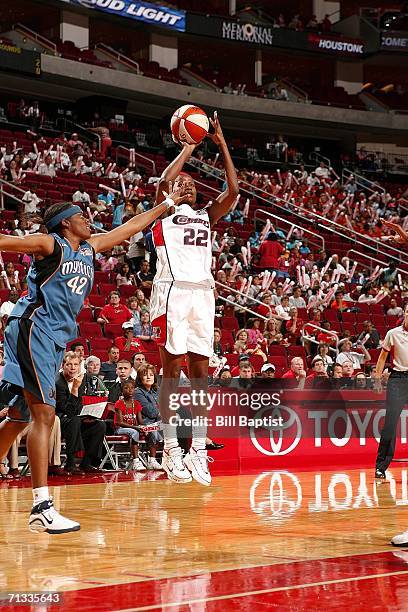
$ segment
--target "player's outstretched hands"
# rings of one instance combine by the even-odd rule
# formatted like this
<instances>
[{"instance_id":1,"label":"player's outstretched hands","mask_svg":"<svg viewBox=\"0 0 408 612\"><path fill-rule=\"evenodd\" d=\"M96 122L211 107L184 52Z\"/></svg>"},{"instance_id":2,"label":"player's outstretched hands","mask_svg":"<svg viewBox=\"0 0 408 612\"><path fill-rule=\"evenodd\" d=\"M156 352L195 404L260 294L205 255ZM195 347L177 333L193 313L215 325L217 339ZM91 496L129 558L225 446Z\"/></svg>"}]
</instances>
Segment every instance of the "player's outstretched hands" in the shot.
<instances>
[{"instance_id":1,"label":"player's outstretched hands","mask_svg":"<svg viewBox=\"0 0 408 612\"><path fill-rule=\"evenodd\" d=\"M168 197L174 201L175 205L176 206L177 206L181 203L183 199L182 191L180 188L174 189L173 186L172 182L169 182L168 188L169 192L163 191L164 197Z\"/></svg>"},{"instance_id":2,"label":"player's outstretched hands","mask_svg":"<svg viewBox=\"0 0 408 612\"><path fill-rule=\"evenodd\" d=\"M381 221L384 226L391 230L395 232L395 235L391 237L395 242L399 243L403 243L408 242L408 235L406 231L400 226L396 223L383 219Z\"/></svg>"},{"instance_id":3,"label":"player's outstretched hands","mask_svg":"<svg viewBox=\"0 0 408 612\"><path fill-rule=\"evenodd\" d=\"M217 111L214 112L214 117L213 119L209 119L211 124L214 129L214 133L208 133L208 137L217 145L221 145L220 144L225 142L224 136L222 130L218 117Z\"/></svg>"}]
</instances>

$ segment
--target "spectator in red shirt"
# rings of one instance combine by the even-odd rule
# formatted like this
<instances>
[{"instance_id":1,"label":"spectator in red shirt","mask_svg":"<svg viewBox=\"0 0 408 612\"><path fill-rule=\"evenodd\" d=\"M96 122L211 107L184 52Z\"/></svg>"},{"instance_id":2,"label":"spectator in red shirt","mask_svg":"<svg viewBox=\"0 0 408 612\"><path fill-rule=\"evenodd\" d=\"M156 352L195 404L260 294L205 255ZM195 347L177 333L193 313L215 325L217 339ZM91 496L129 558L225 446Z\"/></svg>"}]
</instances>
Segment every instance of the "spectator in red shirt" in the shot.
<instances>
[{"instance_id":1,"label":"spectator in red shirt","mask_svg":"<svg viewBox=\"0 0 408 612\"><path fill-rule=\"evenodd\" d=\"M291 366L289 370L283 374L282 379L284 379L288 382L285 386L299 389L303 389L305 384L306 374L302 357L293 357L291 361Z\"/></svg>"},{"instance_id":2,"label":"spectator in red shirt","mask_svg":"<svg viewBox=\"0 0 408 612\"><path fill-rule=\"evenodd\" d=\"M320 331L317 335L317 341L320 343L324 343L333 346L337 344L338 340L338 336L337 332L331 331L331 325L329 321L322 321L320 326L328 332L330 331L332 333L328 333Z\"/></svg>"},{"instance_id":3,"label":"spectator in red shirt","mask_svg":"<svg viewBox=\"0 0 408 612\"><path fill-rule=\"evenodd\" d=\"M312 372L306 377L305 384L305 388L318 388L323 379L327 379L328 377L325 366L324 362L321 356L317 355L312 361Z\"/></svg>"},{"instance_id":4,"label":"spectator in red shirt","mask_svg":"<svg viewBox=\"0 0 408 612\"><path fill-rule=\"evenodd\" d=\"M123 336L115 338L115 344L119 349L121 351L133 351L142 352L143 348L141 341L137 338L133 336L133 324L131 321L127 321L122 324Z\"/></svg>"},{"instance_id":5,"label":"spectator in red shirt","mask_svg":"<svg viewBox=\"0 0 408 612\"><path fill-rule=\"evenodd\" d=\"M274 269L278 269L278 261L284 250L283 246L278 242L276 233L269 233L267 238L261 245L259 249L260 262L259 264L262 268L267 269L269 268Z\"/></svg>"},{"instance_id":6,"label":"spectator in red shirt","mask_svg":"<svg viewBox=\"0 0 408 612\"><path fill-rule=\"evenodd\" d=\"M115 404L115 412L114 419L115 433L118 435L127 435L131 442L132 466L132 470L137 471L147 471L139 456L139 440L140 432L143 428L142 407L140 403L132 398L135 390L135 382L131 379L122 383L122 389L123 399L119 399Z\"/></svg>"},{"instance_id":7,"label":"spectator in red shirt","mask_svg":"<svg viewBox=\"0 0 408 612\"><path fill-rule=\"evenodd\" d=\"M298 311L296 307L292 307L289 312L290 316L290 320L286 322L286 338L290 344L300 344L302 327L304 323L303 319L298 318Z\"/></svg>"},{"instance_id":8,"label":"spectator in red shirt","mask_svg":"<svg viewBox=\"0 0 408 612\"><path fill-rule=\"evenodd\" d=\"M345 310L350 306L343 300L344 294L342 291L337 291L335 295L335 300L331 303L330 308L334 310L341 311Z\"/></svg>"},{"instance_id":9,"label":"spectator in red shirt","mask_svg":"<svg viewBox=\"0 0 408 612\"><path fill-rule=\"evenodd\" d=\"M257 311L260 315L271 318L270 317L274 316L274 312L275 310L272 304L272 294L269 292L263 294L262 300L263 304L262 304L257 307Z\"/></svg>"},{"instance_id":10,"label":"spectator in red shirt","mask_svg":"<svg viewBox=\"0 0 408 612\"><path fill-rule=\"evenodd\" d=\"M132 318L132 314L128 307L120 302L120 293L117 291L112 291L109 295L109 303L103 307L99 314L97 321L98 323L103 324L107 323L122 324Z\"/></svg>"}]
</instances>

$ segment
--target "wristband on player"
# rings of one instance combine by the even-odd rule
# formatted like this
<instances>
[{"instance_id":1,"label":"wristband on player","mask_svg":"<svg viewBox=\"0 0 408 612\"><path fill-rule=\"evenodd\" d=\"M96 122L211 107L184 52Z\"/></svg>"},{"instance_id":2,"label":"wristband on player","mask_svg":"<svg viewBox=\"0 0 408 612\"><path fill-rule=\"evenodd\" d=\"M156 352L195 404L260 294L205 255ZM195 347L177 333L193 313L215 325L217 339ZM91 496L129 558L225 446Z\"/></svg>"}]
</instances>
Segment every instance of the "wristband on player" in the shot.
<instances>
[{"instance_id":1,"label":"wristband on player","mask_svg":"<svg viewBox=\"0 0 408 612\"><path fill-rule=\"evenodd\" d=\"M162 203L166 205L166 208L167 210L175 206L175 204L174 200L167 196L163 202Z\"/></svg>"}]
</instances>

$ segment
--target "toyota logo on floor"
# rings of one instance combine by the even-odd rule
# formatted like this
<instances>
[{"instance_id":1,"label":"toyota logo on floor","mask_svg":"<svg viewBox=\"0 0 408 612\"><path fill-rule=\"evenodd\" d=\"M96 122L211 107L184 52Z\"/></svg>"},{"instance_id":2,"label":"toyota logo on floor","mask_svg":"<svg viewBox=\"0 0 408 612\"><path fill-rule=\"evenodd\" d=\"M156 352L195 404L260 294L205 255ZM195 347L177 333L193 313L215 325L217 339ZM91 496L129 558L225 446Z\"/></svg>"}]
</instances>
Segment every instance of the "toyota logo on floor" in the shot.
<instances>
[{"instance_id":1,"label":"toyota logo on floor","mask_svg":"<svg viewBox=\"0 0 408 612\"><path fill-rule=\"evenodd\" d=\"M256 412L253 419L262 419L269 415L274 419L282 418L282 425L268 428L260 428L250 427L250 437L253 444L262 454L270 456L280 456L288 454L296 448L300 441L302 434L302 424L299 417L293 409L283 405L272 407L265 407ZM265 431L269 431L269 435L265 435Z\"/></svg>"}]
</instances>

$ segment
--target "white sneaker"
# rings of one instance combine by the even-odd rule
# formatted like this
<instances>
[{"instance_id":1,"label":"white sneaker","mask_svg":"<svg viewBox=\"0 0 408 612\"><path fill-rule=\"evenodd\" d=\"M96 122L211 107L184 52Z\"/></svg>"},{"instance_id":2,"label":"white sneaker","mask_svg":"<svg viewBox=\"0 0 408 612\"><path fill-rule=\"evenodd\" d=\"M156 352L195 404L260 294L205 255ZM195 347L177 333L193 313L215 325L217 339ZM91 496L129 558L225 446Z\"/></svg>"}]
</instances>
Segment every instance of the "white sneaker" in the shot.
<instances>
[{"instance_id":1,"label":"white sneaker","mask_svg":"<svg viewBox=\"0 0 408 612\"><path fill-rule=\"evenodd\" d=\"M408 546L408 530L404 532L393 537L391 541L391 544L395 546L399 546L403 547L404 546Z\"/></svg>"},{"instance_id":2,"label":"white sneaker","mask_svg":"<svg viewBox=\"0 0 408 612\"><path fill-rule=\"evenodd\" d=\"M175 482L182 483L187 483L193 481L190 473L183 462L183 456L182 449L178 446L168 450L164 449L163 451L162 464L162 469L164 469L167 474L169 479Z\"/></svg>"},{"instance_id":3,"label":"white sneaker","mask_svg":"<svg viewBox=\"0 0 408 612\"><path fill-rule=\"evenodd\" d=\"M164 471L161 465L158 462L155 457L149 457L147 465L147 469L150 470Z\"/></svg>"},{"instance_id":4,"label":"white sneaker","mask_svg":"<svg viewBox=\"0 0 408 612\"><path fill-rule=\"evenodd\" d=\"M214 461L213 457L208 457L205 449L196 450L191 447L184 459L184 463L196 481L204 485L209 486L211 483L211 475L208 468L208 463Z\"/></svg>"},{"instance_id":5,"label":"white sneaker","mask_svg":"<svg viewBox=\"0 0 408 612\"><path fill-rule=\"evenodd\" d=\"M132 462L132 470L137 472L146 471L146 468L142 462L139 457L135 458L134 458Z\"/></svg>"},{"instance_id":6,"label":"white sneaker","mask_svg":"<svg viewBox=\"0 0 408 612\"><path fill-rule=\"evenodd\" d=\"M31 513L29 521L29 529L33 532L47 532L51 534L56 534L65 533L73 531L78 531L80 528L80 524L64 517L56 511L53 505L52 499L50 499L40 503L33 507Z\"/></svg>"}]
</instances>

